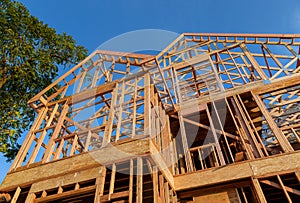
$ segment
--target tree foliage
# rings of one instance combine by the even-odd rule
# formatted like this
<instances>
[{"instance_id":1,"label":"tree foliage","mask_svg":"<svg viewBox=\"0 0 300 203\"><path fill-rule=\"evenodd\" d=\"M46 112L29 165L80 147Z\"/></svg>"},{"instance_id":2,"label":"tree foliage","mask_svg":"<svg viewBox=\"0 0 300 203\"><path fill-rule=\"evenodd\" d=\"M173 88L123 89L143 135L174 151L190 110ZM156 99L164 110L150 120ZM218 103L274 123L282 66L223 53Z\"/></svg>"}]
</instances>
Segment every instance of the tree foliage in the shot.
<instances>
[{"instance_id":1,"label":"tree foliage","mask_svg":"<svg viewBox=\"0 0 300 203\"><path fill-rule=\"evenodd\" d=\"M36 94L49 85L54 78L58 75L58 69L61 65L68 66L73 65L80 61L86 57L87 51L84 47L77 45L74 39L65 33L61 34L57 34L55 30L33 16L29 12L25 6L20 3L9 0L1 0L0 3L0 150L9 161L14 158L19 148L17 141L21 134L29 128L34 118L34 111L27 105L27 101Z\"/></svg>"}]
</instances>

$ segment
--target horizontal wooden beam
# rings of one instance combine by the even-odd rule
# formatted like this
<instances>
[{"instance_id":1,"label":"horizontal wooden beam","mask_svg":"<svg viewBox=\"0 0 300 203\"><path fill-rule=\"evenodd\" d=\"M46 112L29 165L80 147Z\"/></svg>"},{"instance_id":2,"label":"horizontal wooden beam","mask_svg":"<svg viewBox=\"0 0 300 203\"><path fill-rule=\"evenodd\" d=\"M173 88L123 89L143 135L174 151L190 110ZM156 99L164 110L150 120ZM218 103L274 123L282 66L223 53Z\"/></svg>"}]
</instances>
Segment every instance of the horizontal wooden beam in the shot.
<instances>
[{"instance_id":1,"label":"horizontal wooden beam","mask_svg":"<svg viewBox=\"0 0 300 203\"><path fill-rule=\"evenodd\" d=\"M237 33L183 33L184 36L203 36L220 37L246 37L267 38L300 38L300 34L255 34Z\"/></svg>"},{"instance_id":2,"label":"horizontal wooden beam","mask_svg":"<svg viewBox=\"0 0 300 203\"><path fill-rule=\"evenodd\" d=\"M144 54L135 53L129 52L121 52L105 50L96 50L97 54L101 54L113 56L123 57L132 58L143 59L147 59L155 57L154 55Z\"/></svg>"},{"instance_id":3,"label":"horizontal wooden beam","mask_svg":"<svg viewBox=\"0 0 300 203\"><path fill-rule=\"evenodd\" d=\"M62 200L64 199L73 197L75 195L79 195L88 193L93 192L94 192L96 188L93 184L93 186L89 186L84 188L82 188L75 190L65 192L57 194L46 196L48 197L43 197L35 199L34 202L35 203L45 203L51 201L55 201Z\"/></svg>"},{"instance_id":4,"label":"horizontal wooden beam","mask_svg":"<svg viewBox=\"0 0 300 203\"><path fill-rule=\"evenodd\" d=\"M300 84L300 79L299 81L300 73L297 73L297 74L272 80L262 81L262 80L250 83L244 85L229 89L226 89L226 91L222 91L205 96L200 97L199 99L190 101L186 101L184 104L176 105L176 111L180 111L181 110L194 108L196 110L194 105L199 105L223 99L239 94L252 91L255 94L263 94L277 90L283 88Z\"/></svg>"},{"instance_id":5,"label":"horizontal wooden beam","mask_svg":"<svg viewBox=\"0 0 300 203\"><path fill-rule=\"evenodd\" d=\"M7 174L0 188L0 191L9 191L14 189L19 186L21 187L28 186L36 182L42 181L50 179L64 176L68 174L74 174L83 170L90 169L115 162L125 160L141 155L149 154L149 140L136 140L116 145L109 145L101 149L66 158L40 165L36 165L33 167L15 171Z\"/></svg>"},{"instance_id":6,"label":"horizontal wooden beam","mask_svg":"<svg viewBox=\"0 0 300 203\"><path fill-rule=\"evenodd\" d=\"M90 169L87 169L75 172L61 176L60 177L50 178L46 180L35 183L31 186L31 192L33 192L33 193L55 188L78 183L78 182L82 182L96 178L100 176L101 172L102 166L98 166Z\"/></svg>"},{"instance_id":7,"label":"horizontal wooden beam","mask_svg":"<svg viewBox=\"0 0 300 203\"><path fill-rule=\"evenodd\" d=\"M255 177L257 178L285 171L294 171L299 170L300 166L300 152L295 152L287 154L276 155L259 159L237 163L232 164L221 167L213 168L202 171L197 171L192 173L179 175L174 177L175 187L176 191L185 190L199 187L210 186L215 184L219 184L234 181L236 181L247 178Z\"/></svg>"}]
</instances>

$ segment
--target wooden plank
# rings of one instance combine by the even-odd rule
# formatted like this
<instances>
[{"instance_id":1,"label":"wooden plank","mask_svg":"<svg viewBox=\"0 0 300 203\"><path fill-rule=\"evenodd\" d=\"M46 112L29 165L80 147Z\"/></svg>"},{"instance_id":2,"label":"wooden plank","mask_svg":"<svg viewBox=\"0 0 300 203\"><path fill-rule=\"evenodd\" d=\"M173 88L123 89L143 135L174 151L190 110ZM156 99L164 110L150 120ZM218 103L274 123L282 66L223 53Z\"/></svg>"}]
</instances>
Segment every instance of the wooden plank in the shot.
<instances>
[{"instance_id":1,"label":"wooden plank","mask_svg":"<svg viewBox=\"0 0 300 203\"><path fill-rule=\"evenodd\" d=\"M281 147L284 152L290 152L294 151L291 145L285 136L279 128L266 108L266 107L263 102L259 96L253 93L252 94L252 95L254 99L260 110L264 116L270 128L274 134Z\"/></svg>"},{"instance_id":2,"label":"wooden plank","mask_svg":"<svg viewBox=\"0 0 300 203\"><path fill-rule=\"evenodd\" d=\"M61 187L68 185L76 184L76 183L85 181L97 178L97 177L101 176L101 174L102 166L98 167L100 166L89 169L86 169L79 171L52 178L51 178L34 183L31 188L31 191L35 193L37 192L44 191L54 188Z\"/></svg>"},{"instance_id":3,"label":"wooden plank","mask_svg":"<svg viewBox=\"0 0 300 203\"><path fill-rule=\"evenodd\" d=\"M53 109L53 111L52 111L50 116L47 120L46 125L39 138L38 139L38 140L32 153L31 154L31 155L27 163L30 164L34 162L39 151L41 146L42 146L44 140L47 133L47 132L46 128L50 126L51 125L55 115L57 112L59 106L60 105L56 104Z\"/></svg>"},{"instance_id":4,"label":"wooden plank","mask_svg":"<svg viewBox=\"0 0 300 203\"><path fill-rule=\"evenodd\" d=\"M142 203L143 201L143 161L141 157L137 157L137 169L136 182L137 180L136 185L136 202L138 203Z\"/></svg>"},{"instance_id":5,"label":"wooden plank","mask_svg":"<svg viewBox=\"0 0 300 203\"><path fill-rule=\"evenodd\" d=\"M210 103L212 99L215 101L221 99L227 98L237 94L241 94L246 92L253 91L254 94L262 94L274 91L286 87L300 84L300 80L299 79L300 73L296 73L288 77L278 78L267 82L269 83L265 84L264 81L260 81L252 82L248 84L246 84L229 89L226 90L226 92L221 92L213 93L210 95L199 97L197 100L197 104L202 105L206 103ZM183 105L176 105L176 111L192 108L196 105L194 100L190 102L186 101Z\"/></svg>"},{"instance_id":6,"label":"wooden plank","mask_svg":"<svg viewBox=\"0 0 300 203\"><path fill-rule=\"evenodd\" d=\"M279 182L281 187L283 190L285 195L288 200L289 203L292 203L292 201L288 193L286 188L283 183L279 175L276 175L277 178Z\"/></svg>"},{"instance_id":7,"label":"wooden plank","mask_svg":"<svg viewBox=\"0 0 300 203\"><path fill-rule=\"evenodd\" d=\"M295 173L297 179L299 184L300 184L300 171L297 170Z\"/></svg>"},{"instance_id":8,"label":"wooden plank","mask_svg":"<svg viewBox=\"0 0 300 203\"><path fill-rule=\"evenodd\" d=\"M25 202L26 203L33 203L34 202L35 203L35 201L34 201L36 197L37 196L33 193L29 192L29 194L28 194L26 199Z\"/></svg>"},{"instance_id":9,"label":"wooden plank","mask_svg":"<svg viewBox=\"0 0 300 203\"><path fill-rule=\"evenodd\" d=\"M101 201L101 196L103 196L105 181L106 171L106 167L104 166L102 166L99 172L100 172L100 176L96 178L96 189L95 194L94 203L100 203Z\"/></svg>"},{"instance_id":10,"label":"wooden plank","mask_svg":"<svg viewBox=\"0 0 300 203\"><path fill-rule=\"evenodd\" d=\"M128 202L131 203L133 202L133 172L134 174L133 166L134 168L133 163L134 165L133 160L134 159L130 159L130 167L129 182L129 198Z\"/></svg>"},{"instance_id":11,"label":"wooden plank","mask_svg":"<svg viewBox=\"0 0 300 203\"><path fill-rule=\"evenodd\" d=\"M115 203L118 202L122 202L124 201L125 203L125 200L114 201L114 199L122 198L124 197L128 197L129 195L129 191L127 190L128 191L123 191L111 194L111 200L109 200L109 195L104 195L101 199L102 202L105 202L110 201Z\"/></svg>"},{"instance_id":12,"label":"wooden plank","mask_svg":"<svg viewBox=\"0 0 300 203\"><path fill-rule=\"evenodd\" d=\"M266 184L266 185L270 185L271 186L279 189L283 189L281 184L278 184L272 181L268 180L259 180L260 182ZM290 188L292 187L285 186L283 185L285 189L285 190L289 192L297 195L300 196L300 191L296 189Z\"/></svg>"},{"instance_id":13,"label":"wooden plank","mask_svg":"<svg viewBox=\"0 0 300 203\"><path fill-rule=\"evenodd\" d=\"M46 107L42 107L44 108L41 108L36 119L35 120L28 134L19 151L16 157L9 170L10 171L11 171L16 168L21 166L24 160L27 155L29 149L35 137L33 134L34 131L39 128L44 119L45 119L48 108Z\"/></svg>"},{"instance_id":14,"label":"wooden plank","mask_svg":"<svg viewBox=\"0 0 300 203\"><path fill-rule=\"evenodd\" d=\"M51 195L44 197L38 198L34 200L34 203L45 203L51 201L56 201L71 197L75 195L85 194L86 193L93 192L96 188L96 186L94 185L92 186L90 186L78 189L78 190L67 191L67 192Z\"/></svg>"},{"instance_id":15,"label":"wooden plank","mask_svg":"<svg viewBox=\"0 0 300 203\"><path fill-rule=\"evenodd\" d=\"M225 99L226 103L226 105L230 113L231 117L234 122L234 124L237 130L239 135L240 135L240 138L242 142L245 147L246 151L246 155L248 159L253 159L255 158L252 152L251 145L250 145L247 143L246 143L245 139L247 139L247 136L243 129L238 125L238 120L232 110L230 105L229 104L227 99ZM233 98L232 101L233 102L234 102ZM237 108L236 110L238 110Z\"/></svg>"},{"instance_id":16,"label":"wooden plank","mask_svg":"<svg viewBox=\"0 0 300 203\"><path fill-rule=\"evenodd\" d=\"M105 166L103 166L102 169L99 183L100 183L99 193L100 197L103 196L104 192L105 182L106 177L106 173L107 171Z\"/></svg>"},{"instance_id":17,"label":"wooden plank","mask_svg":"<svg viewBox=\"0 0 300 203\"><path fill-rule=\"evenodd\" d=\"M116 165L115 163L112 165L111 176L109 190L109 194L108 198L109 202L111 200L111 196L114 192L115 179L116 173Z\"/></svg>"},{"instance_id":18,"label":"wooden plank","mask_svg":"<svg viewBox=\"0 0 300 203\"><path fill-rule=\"evenodd\" d=\"M214 123L211 116L208 106L206 104L206 111L210 125L212 129L212 131L211 131L213 135L215 143L218 156L218 157L220 160L221 165L225 165L226 164L221 148L219 143L219 139L216 133L215 126L214 128Z\"/></svg>"},{"instance_id":19,"label":"wooden plank","mask_svg":"<svg viewBox=\"0 0 300 203\"><path fill-rule=\"evenodd\" d=\"M153 169L152 177L153 187L153 201L154 203L158 203L159 201L159 193L158 184L159 186L158 177L158 171L157 166L154 166Z\"/></svg>"},{"instance_id":20,"label":"wooden plank","mask_svg":"<svg viewBox=\"0 0 300 203\"><path fill-rule=\"evenodd\" d=\"M11 201L11 203L17 203L18 198L21 192L21 188L19 187L18 187L15 192L13 197Z\"/></svg>"},{"instance_id":21,"label":"wooden plank","mask_svg":"<svg viewBox=\"0 0 300 203\"><path fill-rule=\"evenodd\" d=\"M69 173L71 174L86 169L97 167L115 162L117 161L129 159L136 156L141 155L145 155L150 153L149 140L141 140L128 141L115 146L110 146L86 153L82 153L80 156L76 156L70 157L56 161L41 165L38 167L30 167L25 170L20 170L13 173L9 173L5 178L0 188L0 190L5 188L9 190L9 188L14 189L18 187L27 186L35 182L50 179L56 177L62 176ZM103 154L108 154L111 156L103 156Z\"/></svg>"},{"instance_id":22,"label":"wooden plank","mask_svg":"<svg viewBox=\"0 0 300 203\"><path fill-rule=\"evenodd\" d=\"M64 121L69 108L69 105L65 104L67 103L67 101L64 105L59 118L57 122L56 126L51 137L47 146L47 148L44 154L44 156L42 160L42 164L43 163L49 162L52 155L52 153L54 149L55 145L54 140L55 139L57 138L60 131L63 123Z\"/></svg>"},{"instance_id":23,"label":"wooden plank","mask_svg":"<svg viewBox=\"0 0 300 203\"><path fill-rule=\"evenodd\" d=\"M179 121L180 125L180 131L182 142L184 152L186 167L187 167L187 171L190 172L193 170L191 156L189 150L189 148L187 138L185 127L185 125L183 119L183 115L182 117L181 112L178 112Z\"/></svg>"},{"instance_id":24,"label":"wooden plank","mask_svg":"<svg viewBox=\"0 0 300 203\"><path fill-rule=\"evenodd\" d=\"M85 152L89 151L89 147L92 135L92 133L89 129L88 133L85 144L84 150Z\"/></svg>"},{"instance_id":25,"label":"wooden plank","mask_svg":"<svg viewBox=\"0 0 300 203\"><path fill-rule=\"evenodd\" d=\"M260 34L250 33L252 34L244 33L183 33L184 36L199 36L222 37L240 37L257 38L300 38L300 34Z\"/></svg>"},{"instance_id":26,"label":"wooden plank","mask_svg":"<svg viewBox=\"0 0 300 203\"><path fill-rule=\"evenodd\" d=\"M231 100L233 105L236 111L236 113L241 124L242 128L246 134L247 137L251 145L251 147L256 158L265 156L264 155L263 152L262 152L255 136L253 130L250 125L251 121L250 123L251 118L248 116L247 118L247 109L246 109L244 104L239 95L235 95Z\"/></svg>"},{"instance_id":27,"label":"wooden plank","mask_svg":"<svg viewBox=\"0 0 300 203\"><path fill-rule=\"evenodd\" d=\"M174 182L176 191L179 191L198 187L202 187L210 185L222 183L253 177L258 178L269 175L276 174L280 172L289 171L294 171L300 169L300 152L294 152L294 153L274 155L270 157L266 157L258 159L239 162L221 167L208 169L187 174L178 175L174 177Z\"/></svg>"},{"instance_id":28,"label":"wooden plank","mask_svg":"<svg viewBox=\"0 0 300 203\"><path fill-rule=\"evenodd\" d=\"M265 197L261 187L259 183L258 179L254 179L256 178L252 179L252 183L255 190L256 196L258 199L260 203L267 203L267 201Z\"/></svg>"},{"instance_id":29,"label":"wooden plank","mask_svg":"<svg viewBox=\"0 0 300 203\"><path fill-rule=\"evenodd\" d=\"M60 158L60 155L64 146L65 139L63 137L60 141L59 145L56 150L55 153L53 160L56 160Z\"/></svg>"},{"instance_id":30,"label":"wooden plank","mask_svg":"<svg viewBox=\"0 0 300 203\"><path fill-rule=\"evenodd\" d=\"M36 101L43 95L58 84L59 82L63 81L66 77L74 72L78 69L84 64L96 55L97 52L95 51L86 58L78 64L72 68L63 75L60 77L54 82L47 87L38 94L29 100L28 103L31 103Z\"/></svg>"},{"instance_id":31,"label":"wooden plank","mask_svg":"<svg viewBox=\"0 0 300 203\"><path fill-rule=\"evenodd\" d=\"M170 201L170 196L169 192L170 194L168 182L165 182L164 185L164 195L165 193L164 199L166 203L169 203Z\"/></svg>"},{"instance_id":32,"label":"wooden plank","mask_svg":"<svg viewBox=\"0 0 300 203\"><path fill-rule=\"evenodd\" d=\"M174 181L173 176L168 168L168 167L165 162L162 158L155 145L150 140L150 151L151 157L156 165L157 165L160 171L164 176L168 182L170 184L171 188L175 190L174 187Z\"/></svg>"},{"instance_id":33,"label":"wooden plank","mask_svg":"<svg viewBox=\"0 0 300 203\"><path fill-rule=\"evenodd\" d=\"M132 133L131 138L135 137L136 135L136 129L137 113L137 96L138 92L137 94L138 83L138 79L136 76L134 86L134 91L133 95L134 93L132 100L133 98L133 110L132 108L133 113L132 118L133 116L132 120L133 118L132 125Z\"/></svg>"},{"instance_id":34,"label":"wooden plank","mask_svg":"<svg viewBox=\"0 0 300 203\"><path fill-rule=\"evenodd\" d=\"M159 175L159 189L160 199L160 203L166 203L165 199L164 186L164 179L163 175Z\"/></svg>"},{"instance_id":35,"label":"wooden plank","mask_svg":"<svg viewBox=\"0 0 300 203\"><path fill-rule=\"evenodd\" d=\"M102 146L103 147L107 145L110 141L113 125L114 116L115 112L115 108L118 92L117 86L112 93L112 97L111 106L107 123L106 124L106 125L103 137Z\"/></svg>"},{"instance_id":36,"label":"wooden plank","mask_svg":"<svg viewBox=\"0 0 300 203\"><path fill-rule=\"evenodd\" d=\"M119 139L121 133L120 131L123 118L123 108L125 92L125 81L122 81L121 86L121 95L117 101L116 102L118 103L118 107L114 107L114 105L112 105L112 108L118 108L116 109L114 110L117 111L118 115L117 120L116 137L115 139L116 143ZM116 88L117 88L117 93L119 96L119 89L118 91L119 85L119 83Z\"/></svg>"},{"instance_id":37,"label":"wooden plank","mask_svg":"<svg viewBox=\"0 0 300 203\"><path fill-rule=\"evenodd\" d=\"M69 156L73 156L75 154L78 144L79 138L78 140L78 136L79 135L75 134L73 140L71 150Z\"/></svg>"},{"instance_id":38,"label":"wooden plank","mask_svg":"<svg viewBox=\"0 0 300 203\"><path fill-rule=\"evenodd\" d=\"M150 85L150 75L148 74L146 74L144 80L145 87L144 88L144 123L144 135L146 136L150 136L151 134L151 127L152 129L151 122L151 89L153 89L153 85Z\"/></svg>"}]
</instances>

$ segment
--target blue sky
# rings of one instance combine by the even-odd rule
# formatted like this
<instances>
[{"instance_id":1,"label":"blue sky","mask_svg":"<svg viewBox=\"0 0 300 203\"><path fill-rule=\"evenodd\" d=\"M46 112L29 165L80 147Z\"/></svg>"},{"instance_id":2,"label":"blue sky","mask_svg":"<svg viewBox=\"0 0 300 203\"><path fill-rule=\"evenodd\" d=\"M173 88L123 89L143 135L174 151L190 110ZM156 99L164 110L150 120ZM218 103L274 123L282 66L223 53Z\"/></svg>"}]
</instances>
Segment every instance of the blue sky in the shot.
<instances>
[{"instance_id":1,"label":"blue sky","mask_svg":"<svg viewBox=\"0 0 300 203\"><path fill-rule=\"evenodd\" d=\"M21 0L33 15L48 24L59 32L66 32L74 37L78 43L86 47L90 53L101 44L110 39L118 35L131 31L142 29L162 29L178 33L187 32L214 32L247 33L300 33L300 4L299 0L253 0L249 1L237 0L190 0L192 1L175 0L104 0ZM8 170L10 164L5 163L4 157L0 157L0 183Z\"/></svg>"}]
</instances>

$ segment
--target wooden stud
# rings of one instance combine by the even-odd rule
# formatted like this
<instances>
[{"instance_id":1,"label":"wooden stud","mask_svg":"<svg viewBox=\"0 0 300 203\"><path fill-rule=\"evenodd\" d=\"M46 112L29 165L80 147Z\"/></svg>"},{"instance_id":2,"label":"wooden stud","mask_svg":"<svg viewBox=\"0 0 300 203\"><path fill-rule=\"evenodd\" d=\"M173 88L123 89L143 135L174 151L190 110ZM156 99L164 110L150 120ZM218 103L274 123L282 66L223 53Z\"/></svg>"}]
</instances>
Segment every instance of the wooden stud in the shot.
<instances>
[{"instance_id":1,"label":"wooden stud","mask_svg":"<svg viewBox=\"0 0 300 203\"><path fill-rule=\"evenodd\" d=\"M260 203L267 203L267 201L262 190L260 185L258 179L253 178L252 180L252 184L256 194L257 198Z\"/></svg>"},{"instance_id":2,"label":"wooden stud","mask_svg":"<svg viewBox=\"0 0 300 203\"><path fill-rule=\"evenodd\" d=\"M265 118L270 128L274 134L279 143L281 147L284 152L290 152L294 151L287 139L282 132L278 127L269 113L260 97L259 96L252 93L252 95L257 104Z\"/></svg>"},{"instance_id":3,"label":"wooden stud","mask_svg":"<svg viewBox=\"0 0 300 203\"><path fill-rule=\"evenodd\" d=\"M134 166L133 159L130 159L130 169L129 173L130 171L129 178L129 203L132 203L133 201L133 175L134 171L133 168Z\"/></svg>"},{"instance_id":4,"label":"wooden stud","mask_svg":"<svg viewBox=\"0 0 300 203\"><path fill-rule=\"evenodd\" d=\"M11 201L11 203L17 203L17 201L21 192L21 188L19 187L18 187L15 192L13 197Z\"/></svg>"},{"instance_id":5,"label":"wooden stud","mask_svg":"<svg viewBox=\"0 0 300 203\"><path fill-rule=\"evenodd\" d=\"M118 95L118 91L117 86L114 91L112 93L112 98L110 111L107 123L105 128L103 140L102 145L102 147L106 146L109 142L110 143L111 136L113 125L114 116L115 112L114 106L116 105L117 95Z\"/></svg>"},{"instance_id":6,"label":"wooden stud","mask_svg":"<svg viewBox=\"0 0 300 203\"><path fill-rule=\"evenodd\" d=\"M111 177L109 190L109 194L108 198L109 202L111 200L111 196L114 192L115 179L116 173L116 165L115 162L112 166Z\"/></svg>"},{"instance_id":7,"label":"wooden stud","mask_svg":"<svg viewBox=\"0 0 300 203\"><path fill-rule=\"evenodd\" d=\"M35 137L33 133L36 129L38 129L45 118L47 113L48 109L47 107L43 107L40 111L29 132L16 157L9 170L10 171L11 171L16 168L21 166Z\"/></svg>"},{"instance_id":8,"label":"wooden stud","mask_svg":"<svg viewBox=\"0 0 300 203\"><path fill-rule=\"evenodd\" d=\"M165 195L164 190L165 192L164 187L164 179L163 175L159 175L159 187L160 201L161 203L165 203L166 202L165 199Z\"/></svg>"},{"instance_id":9,"label":"wooden stud","mask_svg":"<svg viewBox=\"0 0 300 203\"><path fill-rule=\"evenodd\" d=\"M136 178L137 176L136 191L136 202L138 203L142 203L143 201L143 161L141 157L137 157L137 173Z\"/></svg>"},{"instance_id":10,"label":"wooden stud","mask_svg":"<svg viewBox=\"0 0 300 203\"><path fill-rule=\"evenodd\" d=\"M55 145L54 140L58 135L61 129L61 127L64 121L69 108L70 107L66 104L65 103L61 112L61 114L59 118L53 133L50 139L42 161L44 163L49 162L52 155L53 150Z\"/></svg>"},{"instance_id":11,"label":"wooden stud","mask_svg":"<svg viewBox=\"0 0 300 203\"><path fill-rule=\"evenodd\" d=\"M152 177L153 185L153 201L154 203L158 203L159 201L159 191L158 184L159 186L158 177L158 170L156 166L154 166L153 169Z\"/></svg>"},{"instance_id":12,"label":"wooden stud","mask_svg":"<svg viewBox=\"0 0 300 203\"><path fill-rule=\"evenodd\" d=\"M292 201L286 189L286 188L283 183L279 175L276 175L277 178L279 182L281 187L283 190L285 195L288 200L289 203L292 203Z\"/></svg>"},{"instance_id":13,"label":"wooden stud","mask_svg":"<svg viewBox=\"0 0 300 203\"><path fill-rule=\"evenodd\" d=\"M219 142L219 139L216 133L213 121L211 116L210 113L208 106L206 104L206 111L209 121L210 125L212 129L212 133L214 138L214 141L216 145L216 149L217 151L218 157L220 160L221 165L225 165L226 164L224 158Z\"/></svg>"}]
</instances>

